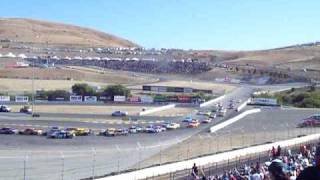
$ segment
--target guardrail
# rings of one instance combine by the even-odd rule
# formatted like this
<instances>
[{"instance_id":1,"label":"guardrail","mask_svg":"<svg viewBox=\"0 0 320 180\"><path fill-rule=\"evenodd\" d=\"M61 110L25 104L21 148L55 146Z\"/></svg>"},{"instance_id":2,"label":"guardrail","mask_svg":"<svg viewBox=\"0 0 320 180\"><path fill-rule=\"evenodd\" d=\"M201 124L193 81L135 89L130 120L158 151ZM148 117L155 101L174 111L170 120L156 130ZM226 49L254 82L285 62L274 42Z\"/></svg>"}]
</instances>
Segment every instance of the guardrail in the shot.
<instances>
[{"instance_id":1,"label":"guardrail","mask_svg":"<svg viewBox=\"0 0 320 180\"><path fill-rule=\"evenodd\" d=\"M171 104L167 105L155 108L148 110L146 110L141 112L140 111L138 115L140 116L153 113L156 112L157 112L173 108L175 108L176 105L174 104Z\"/></svg>"},{"instance_id":2,"label":"guardrail","mask_svg":"<svg viewBox=\"0 0 320 180\"><path fill-rule=\"evenodd\" d=\"M258 153L265 152L269 150L273 147L277 147L279 145L282 147L287 147L296 145L316 140L320 138L320 134L314 134L306 136L277 142L273 143L255 146L236 150L218 154L207 156L202 157L180 162L168 164L160 166L148 168L140 170L122 174L103 178L99 178L102 180L112 180L125 179L129 180L144 179L149 177L153 177L162 175L182 170L186 169L190 169L195 162L199 166L203 166L214 163L222 162L226 161L230 159L234 159L247 156Z\"/></svg>"},{"instance_id":3,"label":"guardrail","mask_svg":"<svg viewBox=\"0 0 320 180\"><path fill-rule=\"evenodd\" d=\"M216 102L221 100L225 98L225 95L223 95L219 97L208 101L201 104L200 103L200 107L204 107Z\"/></svg>"},{"instance_id":4,"label":"guardrail","mask_svg":"<svg viewBox=\"0 0 320 180\"><path fill-rule=\"evenodd\" d=\"M237 121L250 114L261 112L261 110L259 109L251 109L253 110L248 110L230 119L225 121L210 128L210 131L211 133L216 132L216 131L221 129Z\"/></svg>"}]
</instances>

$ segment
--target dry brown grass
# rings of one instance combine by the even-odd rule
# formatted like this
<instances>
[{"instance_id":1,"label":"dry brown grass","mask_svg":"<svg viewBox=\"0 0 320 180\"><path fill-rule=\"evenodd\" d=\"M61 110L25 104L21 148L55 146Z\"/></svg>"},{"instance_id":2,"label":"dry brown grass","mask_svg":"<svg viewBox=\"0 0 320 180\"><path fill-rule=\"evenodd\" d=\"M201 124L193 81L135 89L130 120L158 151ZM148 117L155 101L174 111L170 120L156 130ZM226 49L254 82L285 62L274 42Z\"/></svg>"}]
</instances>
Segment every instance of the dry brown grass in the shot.
<instances>
[{"instance_id":1,"label":"dry brown grass","mask_svg":"<svg viewBox=\"0 0 320 180\"><path fill-rule=\"evenodd\" d=\"M105 86L110 84L114 84L133 85L153 82L158 80L147 77L133 77L130 73L124 72L121 73L107 70L108 71L101 72L97 70L87 71L91 68L83 69L73 69L67 68L55 69L47 68L49 69L38 68L34 68L35 79L40 79L35 81L35 88L38 89L50 90L61 89L69 90L73 84L78 83L84 82L93 85ZM0 89L3 91L30 91L32 87L32 81L31 83L32 73L32 68L9 68L5 69L0 69ZM74 80L65 80L69 78Z\"/></svg>"},{"instance_id":2,"label":"dry brown grass","mask_svg":"<svg viewBox=\"0 0 320 180\"><path fill-rule=\"evenodd\" d=\"M47 22L38 20L27 19L11 18L0 18L0 39L7 39L25 42L41 43L46 44L48 41L50 44L69 45L77 45L92 46L117 47L132 47L137 45L129 41L113 35L87 28L82 27L51 22Z\"/></svg>"}]
</instances>

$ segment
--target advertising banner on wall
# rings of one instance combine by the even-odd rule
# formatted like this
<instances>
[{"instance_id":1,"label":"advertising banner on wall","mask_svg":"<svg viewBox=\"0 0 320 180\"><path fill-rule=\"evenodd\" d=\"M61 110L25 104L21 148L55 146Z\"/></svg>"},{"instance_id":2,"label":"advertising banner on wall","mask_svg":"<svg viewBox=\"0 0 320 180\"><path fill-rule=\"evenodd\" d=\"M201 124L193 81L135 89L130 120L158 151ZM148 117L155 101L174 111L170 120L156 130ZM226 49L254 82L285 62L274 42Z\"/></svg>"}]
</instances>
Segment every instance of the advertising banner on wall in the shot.
<instances>
[{"instance_id":1,"label":"advertising banner on wall","mask_svg":"<svg viewBox=\"0 0 320 180\"><path fill-rule=\"evenodd\" d=\"M96 102L97 101L97 97L95 96L84 96L84 101L87 102Z\"/></svg>"},{"instance_id":2,"label":"advertising banner on wall","mask_svg":"<svg viewBox=\"0 0 320 180\"><path fill-rule=\"evenodd\" d=\"M126 100L126 96L114 96L114 102L125 102Z\"/></svg>"},{"instance_id":3,"label":"advertising banner on wall","mask_svg":"<svg viewBox=\"0 0 320 180\"><path fill-rule=\"evenodd\" d=\"M15 96L15 102L28 102L29 101L28 96Z\"/></svg>"},{"instance_id":4,"label":"advertising banner on wall","mask_svg":"<svg viewBox=\"0 0 320 180\"><path fill-rule=\"evenodd\" d=\"M73 95L75 96L70 96L70 102L82 102L82 96L77 96Z\"/></svg>"},{"instance_id":5,"label":"advertising banner on wall","mask_svg":"<svg viewBox=\"0 0 320 180\"><path fill-rule=\"evenodd\" d=\"M0 96L0 102L6 102L10 101L10 96Z\"/></svg>"}]
</instances>

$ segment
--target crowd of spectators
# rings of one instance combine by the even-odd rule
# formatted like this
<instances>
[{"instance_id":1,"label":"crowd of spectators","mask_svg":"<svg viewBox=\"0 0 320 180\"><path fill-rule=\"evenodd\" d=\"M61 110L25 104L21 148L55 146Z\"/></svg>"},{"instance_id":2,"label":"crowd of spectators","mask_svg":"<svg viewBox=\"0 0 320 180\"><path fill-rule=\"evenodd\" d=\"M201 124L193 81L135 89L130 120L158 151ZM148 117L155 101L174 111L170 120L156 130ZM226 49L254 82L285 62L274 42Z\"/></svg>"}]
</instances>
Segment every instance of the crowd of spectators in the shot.
<instances>
[{"instance_id":1,"label":"crowd of spectators","mask_svg":"<svg viewBox=\"0 0 320 180\"><path fill-rule=\"evenodd\" d=\"M199 73L208 71L211 69L208 63L204 62L196 61L147 61L141 60L137 61L129 60L130 61L122 60L75 60L51 59L49 63L53 63L57 65L62 65L85 66L95 66L100 67L117 70L121 70L137 72L152 73L175 73L179 74L188 73ZM29 61L33 61L37 64L43 64L47 63L47 59L28 59Z\"/></svg>"},{"instance_id":2,"label":"crowd of spectators","mask_svg":"<svg viewBox=\"0 0 320 180\"><path fill-rule=\"evenodd\" d=\"M264 162L262 163L258 162L249 164L244 164L239 167L223 172L223 173L211 176L206 176L202 169L197 167L195 163L192 168L192 172L190 176L192 180L200 179L207 180L320 180L320 146L317 147L313 145L304 145L296 152L292 152L289 148L282 152L282 151L280 146L271 149L269 155L269 161Z\"/></svg>"}]
</instances>

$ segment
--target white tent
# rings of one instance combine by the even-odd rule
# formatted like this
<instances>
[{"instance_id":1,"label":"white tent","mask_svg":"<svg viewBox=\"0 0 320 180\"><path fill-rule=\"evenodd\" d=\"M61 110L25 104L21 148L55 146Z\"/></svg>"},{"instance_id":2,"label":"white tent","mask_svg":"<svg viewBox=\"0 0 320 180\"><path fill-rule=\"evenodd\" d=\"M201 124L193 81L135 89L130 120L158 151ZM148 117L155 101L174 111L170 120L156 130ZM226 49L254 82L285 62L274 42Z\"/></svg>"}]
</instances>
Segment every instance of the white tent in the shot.
<instances>
[{"instance_id":1,"label":"white tent","mask_svg":"<svg viewBox=\"0 0 320 180\"><path fill-rule=\"evenodd\" d=\"M58 60L61 59L57 56L53 56L52 59Z\"/></svg>"},{"instance_id":2,"label":"white tent","mask_svg":"<svg viewBox=\"0 0 320 180\"><path fill-rule=\"evenodd\" d=\"M17 56L10 52L3 57L14 58Z\"/></svg>"},{"instance_id":3,"label":"white tent","mask_svg":"<svg viewBox=\"0 0 320 180\"><path fill-rule=\"evenodd\" d=\"M82 60L83 58L79 56L76 56L72 59L78 60Z\"/></svg>"},{"instance_id":4,"label":"white tent","mask_svg":"<svg viewBox=\"0 0 320 180\"><path fill-rule=\"evenodd\" d=\"M87 57L83 59L89 60L92 60L92 57Z\"/></svg>"},{"instance_id":5,"label":"white tent","mask_svg":"<svg viewBox=\"0 0 320 180\"><path fill-rule=\"evenodd\" d=\"M94 57L91 59L96 60L101 60L101 58L99 57Z\"/></svg>"},{"instance_id":6,"label":"white tent","mask_svg":"<svg viewBox=\"0 0 320 180\"><path fill-rule=\"evenodd\" d=\"M0 54L0 59L2 56L2 54Z\"/></svg>"},{"instance_id":7,"label":"white tent","mask_svg":"<svg viewBox=\"0 0 320 180\"><path fill-rule=\"evenodd\" d=\"M67 56L63 59L67 60L71 60L71 58Z\"/></svg>"},{"instance_id":8,"label":"white tent","mask_svg":"<svg viewBox=\"0 0 320 180\"><path fill-rule=\"evenodd\" d=\"M19 54L18 57L24 59L28 57L24 54Z\"/></svg>"},{"instance_id":9,"label":"white tent","mask_svg":"<svg viewBox=\"0 0 320 180\"><path fill-rule=\"evenodd\" d=\"M107 60L107 61L111 59L107 57L103 57L102 60Z\"/></svg>"}]
</instances>

